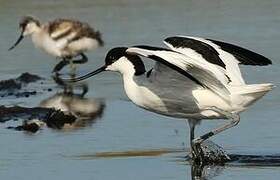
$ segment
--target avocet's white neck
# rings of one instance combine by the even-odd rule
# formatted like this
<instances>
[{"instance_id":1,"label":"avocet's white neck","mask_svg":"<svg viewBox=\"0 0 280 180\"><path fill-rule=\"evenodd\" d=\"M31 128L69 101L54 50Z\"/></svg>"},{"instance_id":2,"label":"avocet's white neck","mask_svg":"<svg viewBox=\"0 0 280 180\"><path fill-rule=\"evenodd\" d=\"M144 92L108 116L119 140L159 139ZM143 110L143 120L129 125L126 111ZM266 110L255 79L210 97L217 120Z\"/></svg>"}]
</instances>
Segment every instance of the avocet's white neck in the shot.
<instances>
[{"instance_id":1,"label":"avocet's white neck","mask_svg":"<svg viewBox=\"0 0 280 180\"><path fill-rule=\"evenodd\" d=\"M31 38L34 45L36 45L34 46L43 50L49 54L57 57L61 57L61 53L59 47L58 49L58 45L55 40L54 42L53 40L45 30L43 27L38 27L38 29L31 34Z\"/></svg>"},{"instance_id":2,"label":"avocet's white neck","mask_svg":"<svg viewBox=\"0 0 280 180\"><path fill-rule=\"evenodd\" d=\"M135 103L139 105L140 95L139 97L140 92L140 88L138 84L137 83L136 81L135 83L134 75L128 74L123 74L123 79L124 89L126 93L129 98L130 99Z\"/></svg>"},{"instance_id":3,"label":"avocet's white neck","mask_svg":"<svg viewBox=\"0 0 280 180\"><path fill-rule=\"evenodd\" d=\"M43 48L44 43L46 44L45 34L41 32L43 31L40 29L38 29L38 30L32 33L31 36L32 41L35 46L35 47L46 50L46 49ZM48 47L50 47L49 45Z\"/></svg>"},{"instance_id":4,"label":"avocet's white neck","mask_svg":"<svg viewBox=\"0 0 280 180\"><path fill-rule=\"evenodd\" d=\"M139 86L135 81L135 71L134 66L126 57L122 57L112 64L108 66L107 66L106 70L115 71L121 73L123 79L124 89L128 97L136 104L138 104L139 98L139 90L140 92Z\"/></svg>"},{"instance_id":5,"label":"avocet's white neck","mask_svg":"<svg viewBox=\"0 0 280 180\"><path fill-rule=\"evenodd\" d=\"M135 76L130 74L123 74L123 78L124 88L127 95L132 102L137 105L143 108L148 109L152 111L166 111L165 105L164 104L158 95L150 89L149 83L145 82L147 80L144 75L139 76Z\"/></svg>"},{"instance_id":6,"label":"avocet's white neck","mask_svg":"<svg viewBox=\"0 0 280 180\"><path fill-rule=\"evenodd\" d=\"M146 109L150 109L153 110L155 106L156 107L164 107L164 106L160 98L150 89L149 84L150 83L144 82L148 80L145 78L145 74L144 74L137 76L135 74L135 68L132 62L125 57L122 57L112 64L108 66L106 70L116 71L121 73L123 79L124 89L129 99L135 104Z\"/></svg>"},{"instance_id":7,"label":"avocet's white neck","mask_svg":"<svg viewBox=\"0 0 280 180\"><path fill-rule=\"evenodd\" d=\"M128 77L133 77L135 73L134 65L124 56L122 57L110 65L107 66L106 70L120 72L123 76Z\"/></svg>"}]
</instances>

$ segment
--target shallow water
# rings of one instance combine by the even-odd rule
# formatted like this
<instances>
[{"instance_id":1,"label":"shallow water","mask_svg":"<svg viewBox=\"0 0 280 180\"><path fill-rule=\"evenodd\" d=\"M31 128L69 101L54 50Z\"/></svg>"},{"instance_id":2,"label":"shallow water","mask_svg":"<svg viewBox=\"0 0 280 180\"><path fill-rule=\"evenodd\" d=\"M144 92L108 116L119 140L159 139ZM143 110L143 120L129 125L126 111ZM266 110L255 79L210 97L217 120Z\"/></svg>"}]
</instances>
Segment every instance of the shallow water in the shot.
<instances>
[{"instance_id":1,"label":"shallow water","mask_svg":"<svg viewBox=\"0 0 280 180\"><path fill-rule=\"evenodd\" d=\"M44 21L59 17L73 17L87 22L103 33L106 46L88 54L90 59L89 64L79 69L79 73L83 74L103 64L104 55L111 47L140 44L163 45L162 41L165 37L177 34L200 36L223 40L247 47L268 57L273 60L274 65L267 67L243 67L243 73L247 81L252 83L263 82L271 82L278 86L280 74L279 52L280 4L279 0L264 1L258 0L254 1L206 0L191 1L179 0L172 1L124 0L117 1L89 0L74 2L64 0L40 2L35 0L17 1L1 1L0 18L1 22L0 35L0 80L18 76L20 73L28 71L49 78L44 86L56 87L50 76L50 72L56 61L51 57L34 49L30 39L26 39L12 52L7 51L19 34L18 25L18 20L22 15L29 14L35 15ZM6 179L136 179L191 179L191 166L182 161L185 154L181 150L188 147L188 130L184 121L180 121L148 112L137 107L128 101L123 91L120 77L113 73L105 73L88 80L89 90L85 97L92 98L104 98L106 105L103 115L85 127L76 129L56 130L45 128L37 133L32 134L5 129L9 124L0 124L0 179ZM242 115L240 125L211 139L231 153L238 154L269 155L280 154L279 112L280 98L279 90L276 88ZM234 179L274 179L280 175L280 167L229 166L222 167L212 167L207 169L206 178L229 180ZM36 106L42 101L63 90L58 87L52 91L28 98L5 98L0 100L1 105L7 105L18 104L26 106ZM198 135L216 126L223 121L204 121L197 131ZM134 152L131 156L121 155L128 152ZM95 159L96 153L101 156ZM108 153L114 156L108 158Z\"/></svg>"}]
</instances>

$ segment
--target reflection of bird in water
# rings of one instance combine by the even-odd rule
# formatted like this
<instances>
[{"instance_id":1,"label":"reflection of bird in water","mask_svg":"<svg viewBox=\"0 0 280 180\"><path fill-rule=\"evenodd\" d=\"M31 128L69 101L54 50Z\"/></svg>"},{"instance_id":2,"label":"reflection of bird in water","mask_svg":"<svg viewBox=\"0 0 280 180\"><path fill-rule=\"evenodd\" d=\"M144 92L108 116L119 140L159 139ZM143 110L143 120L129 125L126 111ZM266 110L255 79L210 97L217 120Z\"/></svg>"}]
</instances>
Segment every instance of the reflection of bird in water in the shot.
<instances>
[{"instance_id":1,"label":"reflection of bird in water","mask_svg":"<svg viewBox=\"0 0 280 180\"><path fill-rule=\"evenodd\" d=\"M103 41L100 32L95 30L86 23L74 20L68 19L57 19L45 24L41 24L38 20L30 16L26 16L21 19L19 25L21 29L21 33L19 38L16 42L9 50L11 50L16 47L25 36L31 35L32 40L35 46L43 50L49 54L63 60L54 67L53 72L58 73L62 68L70 63L72 69L74 72L74 68L73 64L80 64L87 63L88 59L84 52L95 49L96 47L103 46ZM81 59L77 60L72 59L77 56L81 56Z\"/></svg>"},{"instance_id":2,"label":"reflection of bird in water","mask_svg":"<svg viewBox=\"0 0 280 180\"><path fill-rule=\"evenodd\" d=\"M100 99L86 98L84 96L87 91L87 85L83 85L82 88L82 92L78 94L79 93L75 93L73 87L64 89L64 92L60 92L44 100L40 103L40 107L50 108L54 108L54 109L63 111L65 113L73 115L78 118L77 119L74 123L67 127L75 127L73 128L79 127L83 127L91 125L95 120L103 115L103 113L105 106L104 102Z\"/></svg>"},{"instance_id":3,"label":"reflection of bird in water","mask_svg":"<svg viewBox=\"0 0 280 180\"><path fill-rule=\"evenodd\" d=\"M188 119L190 127L190 138L193 160L199 163L204 163L205 161L201 147L201 143L207 139L232 127L236 126L240 122L239 113L246 110L252 104L263 96L273 88L273 84L246 84L243 79L238 64L251 65L258 65L260 66L272 64L270 60L263 56L243 48L227 43L208 39L187 37L171 37L164 40L171 49L147 46L122 47L114 48L108 52L105 61L105 65L100 68L81 77L72 79L73 83L87 78L97 74L103 71L113 71L121 73L123 78L125 92L132 102L143 108L156 113L177 118ZM231 120L224 125L196 138L194 136L195 125L203 119L228 119ZM146 73L144 64L140 57L145 57L156 62L154 68Z\"/></svg>"},{"instance_id":4,"label":"reflection of bird in water","mask_svg":"<svg viewBox=\"0 0 280 180\"><path fill-rule=\"evenodd\" d=\"M206 165L208 166L200 165L194 163L192 164L191 165L191 176L192 180L208 180L213 179L213 178L218 176L222 173L225 168L224 166Z\"/></svg>"}]
</instances>

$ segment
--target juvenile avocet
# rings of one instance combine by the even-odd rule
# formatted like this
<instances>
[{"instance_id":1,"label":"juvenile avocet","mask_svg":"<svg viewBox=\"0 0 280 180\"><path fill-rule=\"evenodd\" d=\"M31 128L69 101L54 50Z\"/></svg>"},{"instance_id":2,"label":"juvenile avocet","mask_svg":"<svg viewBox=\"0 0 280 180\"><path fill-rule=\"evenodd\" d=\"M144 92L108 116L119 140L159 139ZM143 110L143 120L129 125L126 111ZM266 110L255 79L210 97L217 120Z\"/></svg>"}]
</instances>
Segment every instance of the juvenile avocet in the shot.
<instances>
[{"instance_id":1,"label":"juvenile avocet","mask_svg":"<svg viewBox=\"0 0 280 180\"><path fill-rule=\"evenodd\" d=\"M202 38L180 37L177 36L168 38L164 41L171 49L160 48L148 46L118 47L110 50L107 55L105 61L105 65L98 69L83 76L70 80L74 82L85 79L104 71L116 71L122 74L125 92L132 102L141 107L147 110L164 115L179 118L188 119L190 127L190 139L192 151L192 157L199 162L203 161L203 153L200 152L200 143L212 136L232 127L238 124L240 120L239 113L243 111L273 88L273 84L245 84L239 69L238 64L251 65L266 65L271 64L271 61L263 56L234 45L214 40L207 40ZM202 119L230 119L231 121L203 135L196 138L194 136L195 125ZM144 64L140 56L156 61L155 65L150 71L146 72Z\"/></svg>"},{"instance_id":2,"label":"juvenile avocet","mask_svg":"<svg viewBox=\"0 0 280 180\"><path fill-rule=\"evenodd\" d=\"M70 63L72 71L74 70L73 64L78 64L87 63L88 59L84 52L94 49L104 44L99 31L96 31L92 28L86 23L80 22L75 20L67 19L57 19L53 21L49 22L45 24L41 24L37 19L31 16L24 16L20 21L19 26L21 30L20 36L13 46L9 50L14 49L21 41L25 36L31 35L32 40L35 46L43 50L49 54L58 58L63 59L54 67L53 72L57 73L59 71L65 66ZM77 56L80 55L82 59L76 60L72 58Z\"/></svg>"}]
</instances>

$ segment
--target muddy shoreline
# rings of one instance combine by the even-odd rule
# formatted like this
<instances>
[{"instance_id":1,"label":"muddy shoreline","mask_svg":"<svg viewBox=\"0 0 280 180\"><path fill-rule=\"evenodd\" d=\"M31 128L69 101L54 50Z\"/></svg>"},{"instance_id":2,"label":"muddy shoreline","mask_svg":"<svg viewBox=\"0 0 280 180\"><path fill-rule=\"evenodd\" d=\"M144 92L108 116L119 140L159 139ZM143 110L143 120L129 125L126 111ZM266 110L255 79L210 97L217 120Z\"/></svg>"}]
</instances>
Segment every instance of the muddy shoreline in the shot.
<instances>
[{"instance_id":1,"label":"muddy shoreline","mask_svg":"<svg viewBox=\"0 0 280 180\"><path fill-rule=\"evenodd\" d=\"M35 133L36 132L45 126L54 129L63 129L65 126L70 127L73 125L78 126L85 126L94 122L93 120L102 116L105 104L94 99L84 98L84 96L87 92L87 88L80 94L75 94L72 90L75 88L70 87L71 91L68 90L68 85L60 84L54 81L57 87L57 91L63 89L63 92L58 92L44 100L36 106L31 107L16 105L18 104L6 105L0 104L0 123L5 123L9 121L15 121L19 123L17 126L9 126L6 128L21 131L27 131ZM53 91L53 87L47 87L42 85L45 84L46 78L40 76L35 74L31 74L26 72L18 76L18 77L0 81L0 96L1 100L5 100L7 98L27 102L29 97L41 95ZM88 109L87 113L82 109Z\"/></svg>"}]
</instances>

